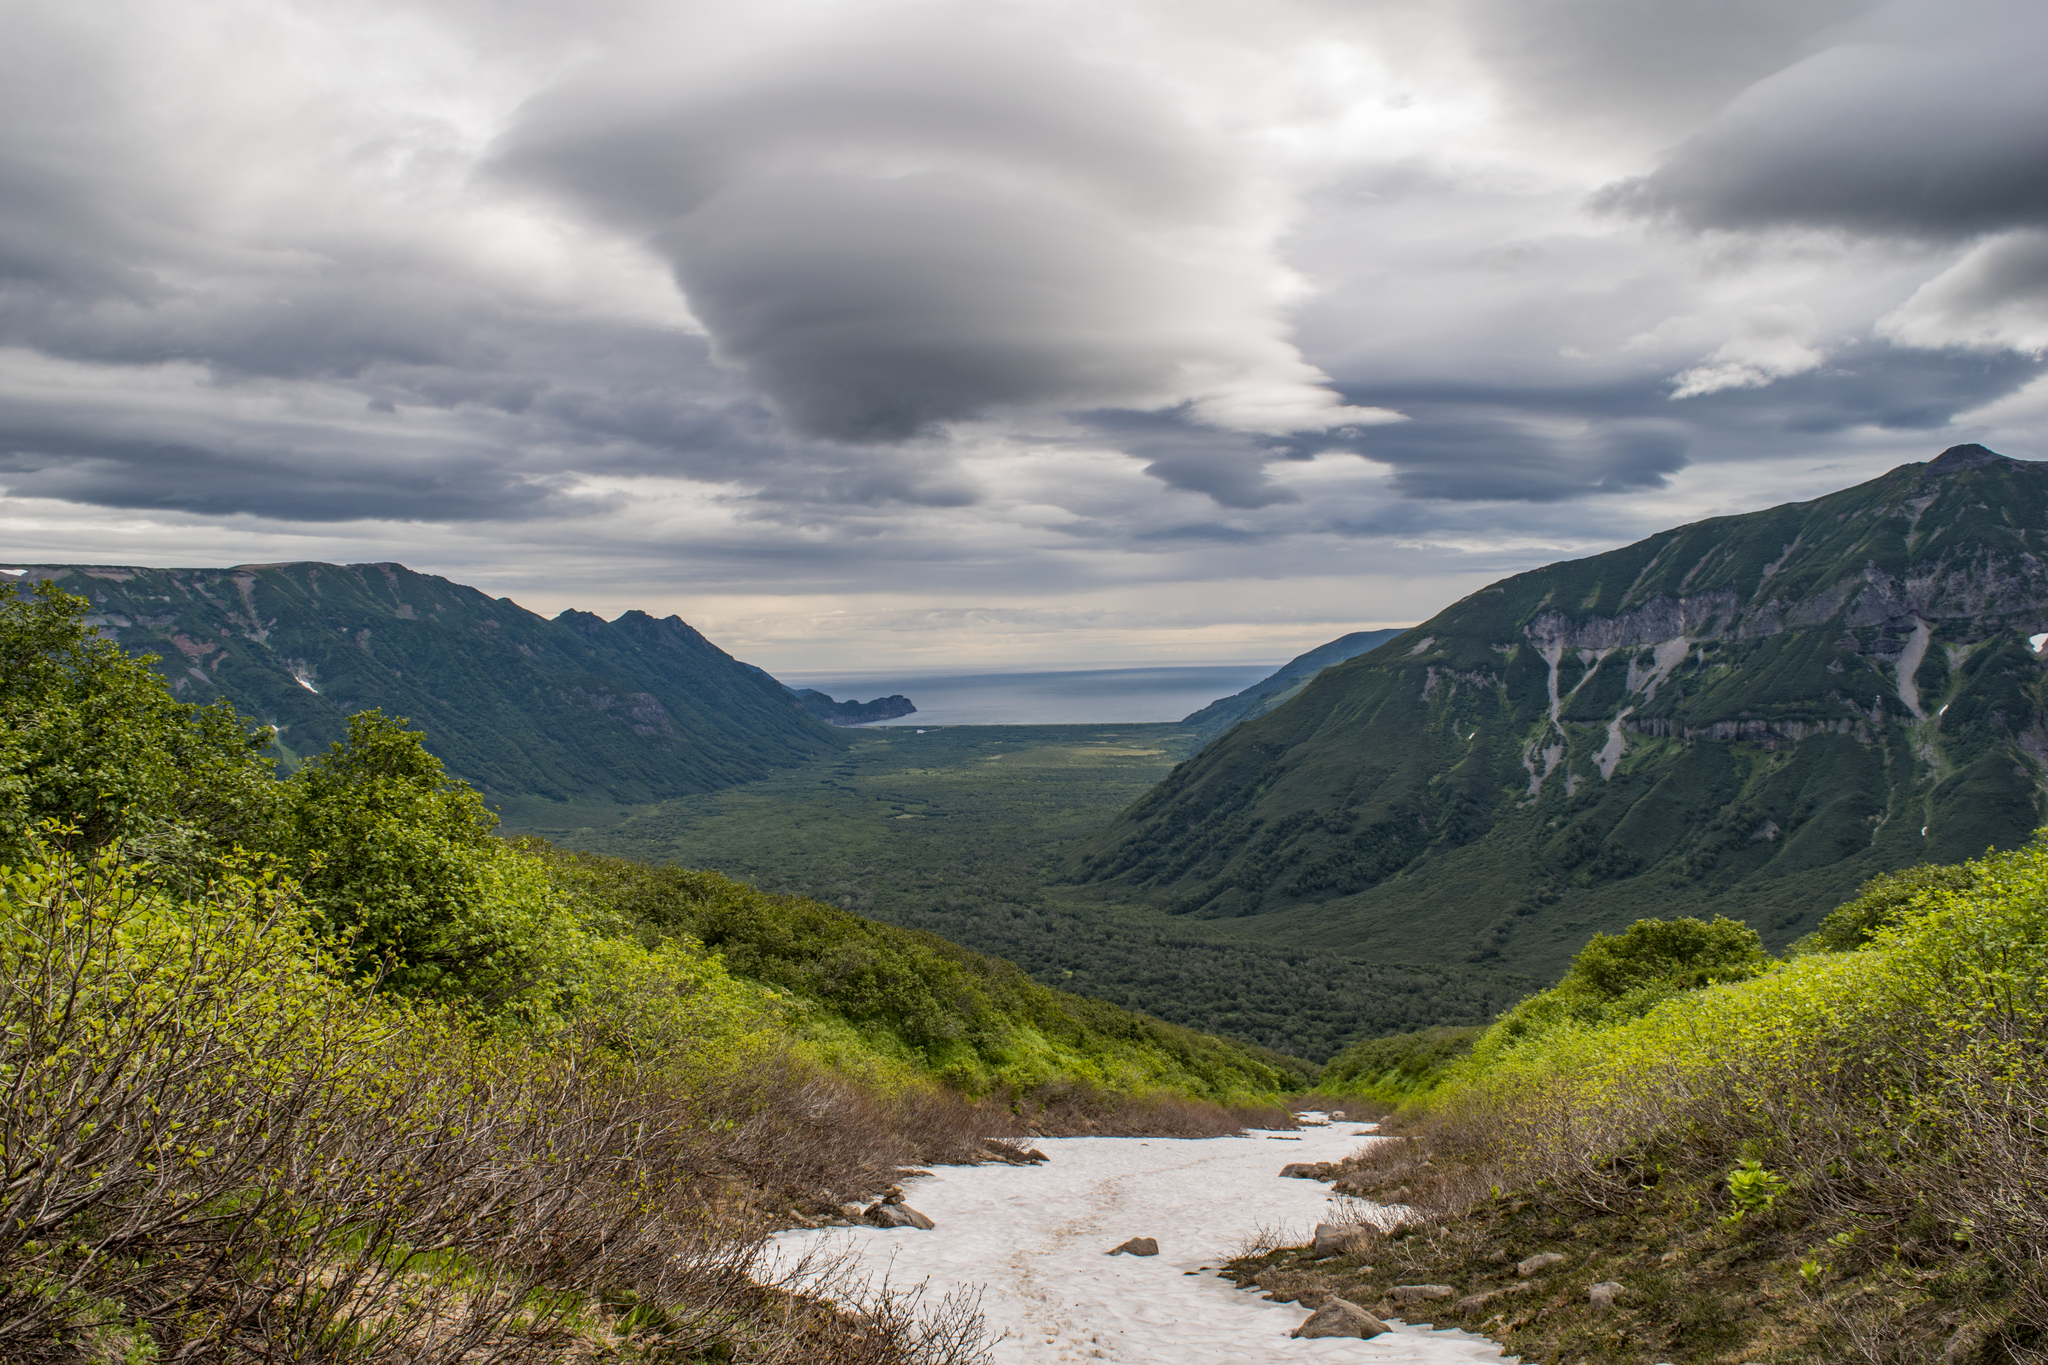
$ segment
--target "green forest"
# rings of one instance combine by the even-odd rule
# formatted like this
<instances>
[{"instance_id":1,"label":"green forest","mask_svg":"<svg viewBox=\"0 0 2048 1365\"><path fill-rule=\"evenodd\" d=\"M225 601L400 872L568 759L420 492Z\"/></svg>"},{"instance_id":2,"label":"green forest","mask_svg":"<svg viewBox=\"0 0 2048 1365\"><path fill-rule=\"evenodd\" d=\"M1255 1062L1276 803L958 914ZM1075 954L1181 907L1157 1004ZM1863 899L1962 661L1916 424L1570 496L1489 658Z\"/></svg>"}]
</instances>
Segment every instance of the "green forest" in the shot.
<instances>
[{"instance_id":1,"label":"green forest","mask_svg":"<svg viewBox=\"0 0 2048 1365\"><path fill-rule=\"evenodd\" d=\"M501 802L507 829L543 835L563 847L685 867L710 868L767 890L825 901L888 923L921 930L1016 964L1036 980L1179 1023L1321 1063L1353 1039L1437 1025L1481 1024L1540 983L1490 967L1378 959L1226 936L1214 926L1111 900L1094 888L1066 884L1071 853L1187 756L1196 740L1175 725L1033 725L854 731L846 752L723 791L639 807Z\"/></svg>"}]
</instances>

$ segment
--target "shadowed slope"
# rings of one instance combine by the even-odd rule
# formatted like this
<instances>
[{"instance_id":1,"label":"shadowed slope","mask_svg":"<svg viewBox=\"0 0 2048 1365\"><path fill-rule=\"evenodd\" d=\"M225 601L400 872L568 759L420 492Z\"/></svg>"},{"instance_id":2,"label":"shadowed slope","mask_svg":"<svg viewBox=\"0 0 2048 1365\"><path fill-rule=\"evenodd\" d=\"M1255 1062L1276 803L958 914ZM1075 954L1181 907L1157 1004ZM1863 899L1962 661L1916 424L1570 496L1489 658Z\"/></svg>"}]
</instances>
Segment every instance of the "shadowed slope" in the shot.
<instances>
[{"instance_id":1,"label":"shadowed slope","mask_svg":"<svg viewBox=\"0 0 2048 1365\"><path fill-rule=\"evenodd\" d=\"M2041 818L2043 667L2027 637L2048 629L2048 469L1966 445L1826 498L1679 527L1610 553L1541 568L1485 588L1370 654L1324 671L1293 701L1228 733L1126 812L1081 857L1080 875L1185 914L1230 921L1248 936L1419 960L1498 960L1515 970L1553 974L1588 935L1647 915L1716 911L1752 921L1776 945L1804 932L1863 879L1883 870L2021 844Z\"/></svg>"},{"instance_id":2,"label":"shadowed slope","mask_svg":"<svg viewBox=\"0 0 2048 1365\"><path fill-rule=\"evenodd\" d=\"M180 700L207 702L226 696L245 717L275 725L287 760L320 751L345 733L347 715L373 707L414 720L450 771L487 792L639 802L721 788L841 747L845 741L766 674L734 660L678 618L630 612L609 623L590 613L567 610L552 621L468 587L392 564L295 564L172 570L91 566L27 566L17 584L47 578L94 603L92 622L131 653L156 655Z\"/></svg>"}]
</instances>

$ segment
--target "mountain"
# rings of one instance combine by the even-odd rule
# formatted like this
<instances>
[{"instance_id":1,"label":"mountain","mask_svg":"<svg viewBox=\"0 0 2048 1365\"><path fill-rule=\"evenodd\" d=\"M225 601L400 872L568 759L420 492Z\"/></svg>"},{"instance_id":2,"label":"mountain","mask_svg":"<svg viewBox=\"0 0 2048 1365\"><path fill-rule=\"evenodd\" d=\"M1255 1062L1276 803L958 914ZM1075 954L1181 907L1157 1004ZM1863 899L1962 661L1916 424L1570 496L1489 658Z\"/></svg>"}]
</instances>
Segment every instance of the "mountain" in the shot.
<instances>
[{"instance_id":1,"label":"mountain","mask_svg":"<svg viewBox=\"0 0 2048 1365\"><path fill-rule=\"evenodd\" d=\"M811 715L771 676L731 658L678 618L629 612L612 622L571 609L550 620L469 587L392 564L292 563L209 570L20 564L9 569L17 585L45 578L94 603L94 624L132 653L154 655L179 698L204 703L224 696L246 717L276 725L285 759L292 762L343 736L348 714L373 707L411 719L449 771L491 794L640 802L718 789L844 746L842 735Z\"/></svg>"},{"instance_id":2,"label":"mountain","mask_svg":"<svg viewBox=\"0 0 2048 1365\"><path fill-rule=\"evenodd\" d=\"M1484 961L1536 975L1555 975L1588 936L1649 916L1724 914L1753 923L1775 947L1802 935L1867 876L1927 860L1948 861L2022 843L2041 821L2048 725L2039 646L2048 633L2048 465L2016 462L1974 445L1823 498L1679 527L1609 553L1529 571L1481 590L1373 652L1321 672L1288 704L1238 726L1169 776L1090 843L1073 871L1109 893L1224 923L1229 933L1402 962Z\"/></svg>"},{"instance_id":3,"label":"mountain","mask_svg":"<svg viewBox=\"0 0 2048 1365\"><path fill-rule=\"evenodd\" d=\"M910 699L900 694L894 694L863 703L852 699L836 701L828 695L814 689L793 689L793 695L807 712L831 725L842 727L856 726L913 714L917 709Z\"/></svg>"},{"instance_id":4,"label":"mountain","mask_svg":"<svg viewBox=\"0 0 2048 1365\"><path fill-rule=\"evenodd\" d=\"M1240 722L1264 714L1291 699L1321 670L1365 653L1404 632L1398 628L1349 633L1296 657L1269 676L1238 693L1215 701L1184 718L1180 724L1194 730L1202 742L1207 742Z\"/></svg>"}]
</instances>

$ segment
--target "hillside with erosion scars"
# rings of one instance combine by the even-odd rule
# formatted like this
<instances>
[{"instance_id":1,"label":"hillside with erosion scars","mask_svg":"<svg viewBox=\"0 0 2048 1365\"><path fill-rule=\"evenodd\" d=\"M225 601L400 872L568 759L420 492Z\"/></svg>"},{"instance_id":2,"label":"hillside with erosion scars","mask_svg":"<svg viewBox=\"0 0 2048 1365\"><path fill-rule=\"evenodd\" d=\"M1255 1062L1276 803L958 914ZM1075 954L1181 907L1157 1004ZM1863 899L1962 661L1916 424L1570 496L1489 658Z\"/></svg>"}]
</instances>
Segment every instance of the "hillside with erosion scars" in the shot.
<instances>
[{"instance_id":1,"label":"hillside with erosion scars","mask_svg":"<svg viewBox=\"0 0 2048 1365\"><path fill-rule=\"evenodd\" d=\"M1490 585L1377 649L1322 672L1288 703L1229 732L1132 806L1071 863L1071 875L1109 893L1274 945L1314 946L1402 961L1491 963L1541 977L1556 973L1590 933L1624 925L1645 912L1728 915L1753 923L1775 947L1798 937L1872 874L2019 845L2042 820L2048 737L2040 638L2048 627L2048 467L1962 445L1824 498L1677 527L1616 551L1538 569Z\"/></svg>"}]
</instances>

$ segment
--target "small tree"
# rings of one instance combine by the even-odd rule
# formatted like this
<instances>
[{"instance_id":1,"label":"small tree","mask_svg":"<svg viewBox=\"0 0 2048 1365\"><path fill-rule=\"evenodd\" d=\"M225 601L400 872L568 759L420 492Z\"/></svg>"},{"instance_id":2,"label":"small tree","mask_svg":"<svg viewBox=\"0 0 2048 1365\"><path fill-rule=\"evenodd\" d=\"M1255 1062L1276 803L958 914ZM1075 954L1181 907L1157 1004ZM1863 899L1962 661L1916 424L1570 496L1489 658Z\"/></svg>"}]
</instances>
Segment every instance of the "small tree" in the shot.
<instances>
[{"instance_id":1,"label":"small tree","mask_svg":"<svg viewBox=\"0 0 2048 1365\"><path fill-rule=\"evenodd\" d=\"M266 843L272 834L277 792L270 762L262 756L274 737L268 727L249 730L224 700L203 709L176 701L146 661L129 655L84 622L90 604L45 580L30 593L0 591L0 863L20 858L30 829L46 819L61 822L88 848L125 839L133 852L160 863L189 867L235 846Z\"/></svg>"},{"instance_id":2,"label":"small tree","mask_svg":"<svg viewBox=\"0 0 2048 1365\"><path fill-rule=\"evenodd\" d=\"M497 820L470 785L450 777L405 720L370 710L350 717L348 738L304 763L284 786L289 789L286 850L328 929L347 940L349 960L358 972L382 974L388 988L406 993L465 998L493 1010L546 985L548 967L575 950L574 919L540 859L522 858L493 835Z\"/></svg>"}]
</instances>

